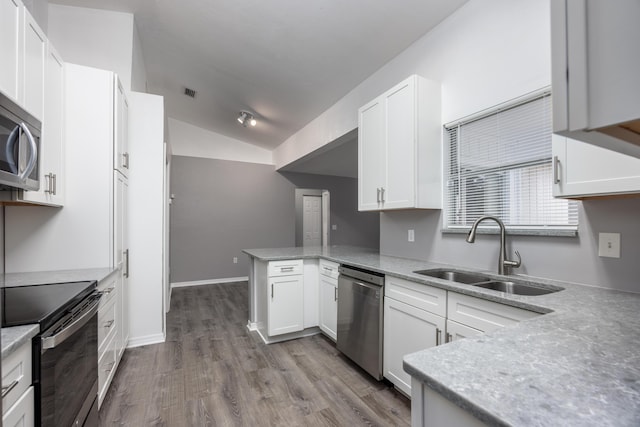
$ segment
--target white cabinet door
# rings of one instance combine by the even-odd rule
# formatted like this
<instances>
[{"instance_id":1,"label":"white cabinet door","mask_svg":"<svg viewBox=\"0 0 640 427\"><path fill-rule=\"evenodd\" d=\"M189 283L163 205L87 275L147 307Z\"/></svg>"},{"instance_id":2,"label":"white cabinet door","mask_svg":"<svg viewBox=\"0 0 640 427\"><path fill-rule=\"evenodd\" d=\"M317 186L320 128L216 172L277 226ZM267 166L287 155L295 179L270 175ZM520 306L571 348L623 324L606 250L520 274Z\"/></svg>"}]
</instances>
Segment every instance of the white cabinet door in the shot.
<instances>
[{"instance_id":1,"label":"white cabinet door","mask_svg":"<svg viewBox=\"0 0 640 427\"><path fill-rule=\"evenodd\" d=\"M47 40L45 35L29 12L23 7L23 21L22 72L23 80L21 84L21 95L19 92L19 99L26 110L40 120L43 120L44 104L44 81L46 57L46 50Z\"/></svg>"},{"instance_id":2,"label":"white cabinet door","mask_svg":"<svg viewBox=\"0 0 640 427\"><path fill-rule=\"evenodd\" d=\"M44 89L44 109L40 156L40 189L36 191L20 191L17 196L20 201L53 206L62 206L64 202L65 179L64 172L64 122L65 118L64 111L64 62L53 46L48 42L47 50L45 84Z\"/></svg>"},{"instance_id":3,"label":"white cabinet door","mask_svg":"<svg viewBox=\"0 0 640 427\"><path fill-rule=\"evenodd\" d=\"M34 389L32 385L20 398L15 404L6 410L2 418L2 423L4 427L31 427L35 425L34 406Z\"/></svg>"},{"instance_id":4,"label":"white cabinet door","mask_svg":"<svg viewBox=\"0 0 640 427\"><path fill-rule=\"evenodd\" d=\"M445 341L450 342L469 337L475 335L482 334L482 331L470 327L457 322L450 320L446 320L446 336Z\"/></svg>"},{"instance_id":5,"label":"white cabinet door","mask_svg":"<svg viewBox=\"0 0 640 427\"><path fill-rule=\"evenodd\" d=\"M124 90L116 75L114 85L116 91L115 98L116 96L115 104L116 108L115 117L115 125L114 162L114 168L127 177L130 163L128 144L128 102Z\"/></svg>"},{"instance_id":6,"label":"white cabinet door","mask_svg":"<svg viewBox=\"0 0 640 427\"><path fill-rule=\"evenodd\" d=\"M337 338L337 279L323 275L320 275L320 329L330 338L335 342Z\"/></svg>"},{"instance_id":7,"label":"white cabinet door","mask_svg":"<svg viewBox=\"0 0 640 427\"><path fill-rule=\"evenodd\" d=\"M119 268L118 289L118 306L117 313L119 326L118 343L118 357L123 352L127 345L129 337L129 267L128 230L127 228L128 220L128 180L119 173L114 171L115 188L114 207L114 258L116 263L116 267Z\"/></svg>"},{"instance_id":8,"label":"white cabinet door","mask_svg":"<svg viewBox=\"0 0 640 427\"><path fill-rule=\"evenodd\" d=\"M20 12L22 4L19 0L0 0L0 54L2 58L2 65L0 68L0 90L15 101L18 101L19 69L19 45L20 37L19 33L20 25Z\"/></svg>"},{"instance_id":9,"label":"white cabinet door","mask_svg":"<svg viewBox=\"0 0 640 427\"><path fill-rule=\"evenodd\" d=\"M286 276L269 278L267 312L268 310L268 335L273 336L304 330L304 317L303 308L304 304L303 275L295 275L293 276Z\"/></svg>"},{"instance_id":10,"label":"white cabinet door","mask_svg":"<svg viewBox=\"0 0 640 427\"><path fill-rule=\"evenodd\" d=\"M416 83L414 79L408 79L385 94L386 112L386 141L384 157L386 161L386 179L383 187L382 200L385 209L407 208L415 206L415 199L416 177L415 173L416 153L416 125L418 118L416 112Z\"/></svg>"},{"instance_id":11,"label":"white cabinet door","mask_svg":"<svg viewBox=\"0 0 640 427\"><path fill-rule=\"evenodd\" d=\"M385 164L383 159L385 148L384 104L382 99L377 99L359 109L358 148L359 162L358 160L359 206L359 211L379 210L381 201L381 191L384 184Z\"/></svg>"},{"instance_id":12,"label":"white cabinet door","mask_svg":"<svg viewBox=\"0 0 640 427\"><path fill-rule=\"evenodd\" d=\"M640 159L626 155L587 143L557 135L553 135L552 146L554 159L555 175L553 190L554 197L577 197L640 193Z\"/></svg>"},{"instance_id":13,"label":"white cabinet door","mask_svg":"<svg viewBox=\"0 0 640 427\"><path fill-rule=\"evenodd\" d=\"M407 354L433 347L442 343L445 326L445 318L392 299L385 297L384 306L384 350L383 363L384 376L403 392L411 396L411 376L403 370L403 357Z\"/></svg>"},{"instance_id":14,"label":"white cabinet door","mask_svg":"<svg viewBox=\"0 0 640 427\"><path fill-rule=\"evenodd\" d=\"M637 42L640 38L640 2L633 0L621 0L613 2L604 2L597 0L560 0L551 2L551 17L553 112L554 133L555 132L640 158L640 78L640 56L634 54L637 50Z\"/></svg>"}]
</instances>

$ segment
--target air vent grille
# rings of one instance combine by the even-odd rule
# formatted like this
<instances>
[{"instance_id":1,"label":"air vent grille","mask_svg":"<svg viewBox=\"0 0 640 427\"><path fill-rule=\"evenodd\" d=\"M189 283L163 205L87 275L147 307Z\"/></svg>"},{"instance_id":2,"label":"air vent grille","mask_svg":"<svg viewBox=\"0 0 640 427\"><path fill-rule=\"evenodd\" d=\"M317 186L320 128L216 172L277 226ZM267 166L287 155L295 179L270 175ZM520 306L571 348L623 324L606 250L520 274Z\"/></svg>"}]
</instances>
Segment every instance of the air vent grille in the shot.
<instances>
[{"instance_id":1,"label":"air vent grille","mask_svg":"<svg viewBox=\"0 0 640 427\"><path fill-rule=\"evenodd\" d=\"M191 98L195 98L197 92L195 90L188 88L185 87L184 92L185 95L191 97Z\"/></svg>"}]
</instances>

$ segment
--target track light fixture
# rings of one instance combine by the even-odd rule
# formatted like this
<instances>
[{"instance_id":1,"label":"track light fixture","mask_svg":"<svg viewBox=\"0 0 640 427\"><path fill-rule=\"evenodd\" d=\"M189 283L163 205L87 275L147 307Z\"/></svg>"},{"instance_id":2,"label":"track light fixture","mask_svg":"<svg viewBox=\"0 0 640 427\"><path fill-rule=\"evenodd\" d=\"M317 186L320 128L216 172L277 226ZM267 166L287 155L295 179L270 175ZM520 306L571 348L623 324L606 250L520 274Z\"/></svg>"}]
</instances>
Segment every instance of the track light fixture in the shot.
<instances>
[{"instance_id":1,"label":"track light fixture","mask_svg":"<svg viewBox=\"0 0 640 427\"><path fill-rule=\"evenodd\" d=\"M246 111L241 111L238 118L237 119L240 124L247 128L247 124L251 125L252 126L256 126L257 122L252 114Z\"/></svg>"}]
</instances>

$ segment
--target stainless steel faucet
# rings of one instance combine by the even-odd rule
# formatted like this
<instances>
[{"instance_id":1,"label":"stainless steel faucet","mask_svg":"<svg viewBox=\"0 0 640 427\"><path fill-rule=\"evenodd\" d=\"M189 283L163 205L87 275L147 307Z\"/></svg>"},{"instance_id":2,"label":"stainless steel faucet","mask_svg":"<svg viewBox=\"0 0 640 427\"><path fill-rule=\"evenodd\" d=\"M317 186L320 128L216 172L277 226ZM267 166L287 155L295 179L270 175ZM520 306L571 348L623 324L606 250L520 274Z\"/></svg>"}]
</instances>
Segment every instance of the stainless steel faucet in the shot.
<instances>
[{"instance_id":1,"label":"stainless steel faucet","mask_svg":"<svg viewBox=\"0 0 640 427\"><path fill-rule=\"evenodd\" d=\"M475 221L470 230L466 240L469 243L474 243L478 225L485 220L492 220L496 222L500 229L500 250L498 264L498 273L502 275L509 274L505 272L505 267L511 267L516 268L521 265L521 257L518 251L515 251L516 256L518 257L518 261L506 260L505 227L503 223L499 218L492 216L482 216Z\"/></svg>"}]
</instances>

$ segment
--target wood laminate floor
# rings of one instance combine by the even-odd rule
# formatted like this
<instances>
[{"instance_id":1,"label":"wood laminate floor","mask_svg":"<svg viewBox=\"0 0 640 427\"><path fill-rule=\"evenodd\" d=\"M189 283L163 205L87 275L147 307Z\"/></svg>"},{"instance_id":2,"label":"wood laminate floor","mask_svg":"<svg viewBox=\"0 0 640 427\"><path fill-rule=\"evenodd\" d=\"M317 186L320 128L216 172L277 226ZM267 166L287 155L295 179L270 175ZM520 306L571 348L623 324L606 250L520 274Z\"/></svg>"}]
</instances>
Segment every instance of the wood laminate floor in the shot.
<instances>
[{"instance_id":1,"label":"wood laminate floor","mask_svg":"<svg viewBox=\"0 0 640 427\"><path fill-rule=\"evenodd\" d=\"M266 346L256 333L247 331L248 307L247 282L173 289L171 310L167 315L167 339L165 343L129 349L125 351L117 373L100 410L100 426L124 425L131 426L410 426L410 402L386 383L376 381L337 351L333 342L320 335Z\"/></svg>"}]
</instances>

